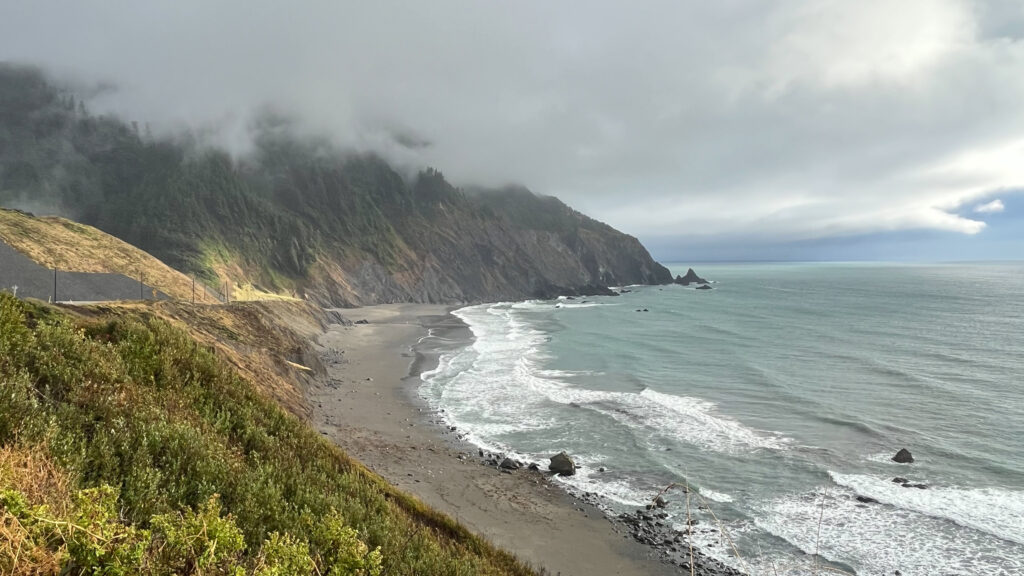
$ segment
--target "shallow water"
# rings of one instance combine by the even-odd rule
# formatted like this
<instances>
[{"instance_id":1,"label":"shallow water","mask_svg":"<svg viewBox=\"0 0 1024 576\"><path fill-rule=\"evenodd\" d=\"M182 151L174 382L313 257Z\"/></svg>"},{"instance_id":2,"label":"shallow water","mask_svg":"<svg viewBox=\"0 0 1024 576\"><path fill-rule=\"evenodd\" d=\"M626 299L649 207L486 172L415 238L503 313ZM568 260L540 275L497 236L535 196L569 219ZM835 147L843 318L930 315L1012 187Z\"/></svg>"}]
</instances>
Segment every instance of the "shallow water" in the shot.
<instances>
[{"instance_id":1,"label":"shallow water","mask_svg":"<svg viewBox=\"0 0 1024 576\"><path fill-rule=\"evenodd\" d=\"M811 574L819 564L862 574L1024 574L1024 263L952 265L821 264L702 265L697 272L714 282L715 290L700 291L681 286L637 287L622 296L472 306L455 312L473 331L474 342L443 355L437 369L423 373L422 395L479 445L538 461L561 449L570 452L584 465L579 475L563 481L572 489L599 493L611 512L634 509L672 482L692 485L691 512L698 520L700 545L711 554L755 574ZM686 517L685 495L670 491L668 511L678 523ZM918 461L904 466L888 460L902 446L910 449ZM905 488L890 481L897 475L929 488ZM856 495L874 498L878 503L857 502Z\"/></svg>"}]
</instances>

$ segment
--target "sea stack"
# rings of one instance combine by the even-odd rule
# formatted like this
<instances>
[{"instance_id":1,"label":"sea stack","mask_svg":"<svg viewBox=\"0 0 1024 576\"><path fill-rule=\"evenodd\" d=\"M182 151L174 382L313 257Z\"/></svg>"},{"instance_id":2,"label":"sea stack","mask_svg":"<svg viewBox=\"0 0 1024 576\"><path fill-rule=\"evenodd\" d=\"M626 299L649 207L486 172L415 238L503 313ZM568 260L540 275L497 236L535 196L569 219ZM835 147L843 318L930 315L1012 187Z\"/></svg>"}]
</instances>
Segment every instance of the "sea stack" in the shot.
<instances>
[{"instance_id":1,"label":"sea stack","mask_svg":"<svg viewBox=\"0 0 1024 576\"><path fill-rule=\"evenodd\" d=\"M915 461L910 451L905 448L901 448L891 460L898 463L911 463Z\"/></svg>"},{"instance_id":2,"label":"sea stack","mask_svg":"<svg viewBox=\"0 0 1024 576\"><path fill-rule=\"evenodd\" d=\"M689 268L685 276L677 276L674 281L674 283L687 286L693 283L704 285L708 284L708 281L698 276L692 268Z\"/></svg>"}]
</instances>

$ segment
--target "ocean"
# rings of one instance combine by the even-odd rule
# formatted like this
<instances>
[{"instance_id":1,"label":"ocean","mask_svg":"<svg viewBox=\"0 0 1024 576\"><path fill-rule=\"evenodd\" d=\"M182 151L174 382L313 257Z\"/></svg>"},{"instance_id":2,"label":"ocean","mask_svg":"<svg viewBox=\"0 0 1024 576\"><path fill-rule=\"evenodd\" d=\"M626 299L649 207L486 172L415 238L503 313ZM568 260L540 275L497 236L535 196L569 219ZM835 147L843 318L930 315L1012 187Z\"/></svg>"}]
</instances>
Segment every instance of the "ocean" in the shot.
<instances>
[{"instance_id":1,"label":"ocean","mask_svg":"<svg viewBox=\"0 0 1024 576\"><path fill-rule=\"evenodd\" d=\"M443 355L436 369L423 373L420 394L475 445L546 465L548 456L564 449L583 466L576 476L554 479L571 491L597 493L609 515L637 509L672 483L690 487L690 503L679 488L667 491L669 521L684 531L688 511L696 521L694 541L704 552L751 574L814 574L828 569L860 574L944 575L949 574L1024 575L1024 263L924 265L863 263L795 264L701 264L696 272L713 282L713 291L673 285L633 287L620 296L498 303L466 307L454 313L470 327L474 339ZM896 464L889 459L904 446L913 453L914 464ZM897 476L927 488L906 487L891 480Z\"/></svg>"}]
</instances>

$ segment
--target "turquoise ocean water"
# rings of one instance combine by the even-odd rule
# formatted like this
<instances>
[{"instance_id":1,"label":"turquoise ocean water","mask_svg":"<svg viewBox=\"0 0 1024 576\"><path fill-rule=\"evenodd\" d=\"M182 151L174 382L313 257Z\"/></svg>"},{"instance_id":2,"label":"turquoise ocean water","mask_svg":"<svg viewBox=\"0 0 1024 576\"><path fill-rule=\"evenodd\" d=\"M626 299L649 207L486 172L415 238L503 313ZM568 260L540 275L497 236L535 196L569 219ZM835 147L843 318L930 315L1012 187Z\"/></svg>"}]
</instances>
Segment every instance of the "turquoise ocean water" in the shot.
<instances>
[{"instance_id":1,"label":"turquoise ocean water","mask_svg":"<svg viewBox=\"0 0 1024 576\"><path fill-rule=\"evenodd\" d=\"M543 463L551 453L565 449L584 465L579 476L558 480L571 490L596 492L610 513L634 510L671 482L691 485L691 512L698 520L697 542L707 552L753 574L812 574L816 563L859 574L1024 574L1024 263L927 265L843 264L701 265L696 272L715 283L712 291L677 286L635 287L621 296L487 304L456 311L473 331L473 342L442 357L437 369L423 374L421 394L476 444ZM677 491L668 493L670 518L681 528L686 516L685 496ZM908 466L888 460L902 446L911 450L917 461ZM898 475L928 488L907 488L891 481Z\"/></svg>"}]
</instances>

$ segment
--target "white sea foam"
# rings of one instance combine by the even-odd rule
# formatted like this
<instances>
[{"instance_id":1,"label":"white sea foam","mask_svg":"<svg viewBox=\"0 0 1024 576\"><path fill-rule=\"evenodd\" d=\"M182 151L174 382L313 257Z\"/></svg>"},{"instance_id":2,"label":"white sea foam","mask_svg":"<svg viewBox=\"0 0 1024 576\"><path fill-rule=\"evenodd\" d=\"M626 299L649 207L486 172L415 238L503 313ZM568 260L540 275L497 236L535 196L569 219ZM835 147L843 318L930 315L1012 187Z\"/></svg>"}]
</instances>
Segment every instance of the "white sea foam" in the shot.
<instances>
[{"instance_id":1,"label":"white sea foam","mask_svg":"<svg viewBox=\"0 0 1024 576\"><path fill-rule=\"evenodd\" d=\"M599 412L630 428L643 428L647 437L662 437L685 442L706 450L730 453L762 449L785 449L790 441L775 434L758 432L718 412L715 404L695 398L667 394L650 389L634 392L593 390L569 384L573 378L597 373L544 369L543 364L548 358L542 348L548 334L531 327L516 311L529 309L539 302L510 303L466 307L455 312L469 327L476 338L465 351L441 358L437 369L422 374L429 398L439 407L447 407L447 419L485 443L489 436L524 430L546 429L557 424L548 404L569 405Z\"/></svg>"},{"instance_id":2,"label":"white sea foam","mask_svg":"<svg viewBox=\"0 0 1024 576\"><path fill-rule=\"evenodd\" d=\"M704 487L698 488L698 491L702 496L710 500L721 503L729 503L734 501L734 498L728 494L715 491Z\"/></svg>"},{"instance_id":3,"label":"white sea foam","mask_svg":"<svg viewBox=\"0 0 1024 576\"><path fill-rule=\"evenodd\" d=\"M866 475L840 474L830 471L831 478L838 484L852 490L858 494L872 498L884 503L937 518L949 520L957 524L975 529L1018 544L1024 544L1024 492L995 488L930 487L926 489L907 488L892 482L891 478Z\"/></svg>"},{"instance_id":4,"label":"white sea foam","mask_svg":"<svg viewBox=\"0 0 1024 576\"><path fill-rule=\"evenodd\" d=\"M784 448L788 441L775 435L759 433L718 412L715 404L698 399L675 396L648 389L638 392L593 390L572 384L581 377L600 377L600 372L557 370L544 367L548 359L544 348L549 335L532 327L521 315L552 306L549 301L472 306L454 312L468 325L476 338L466 349L441 356L437 368L422 374L424 395L440 410L446 423L456 426L468 441L492 452L502 452L519 459L544 463L550 454L517 452L502 439L529 429L557 444L559 434L564 434L565 406L596 412L636 431L639 442L659 447L670 441L681 441L709 451L735 453ZM641 506L649 501L657 487L617 472L599 472L598 467L607 463L610 457L594 451L573 454L583 467L572 477L556 477L554 481L573 491L598 493L606 506L620 509ZM701 493L711 501L731 502L729 495L705 489ZM721 547L720 536L703 533L699 545Z\"/></svg>"},{"instance_id":5,"label":"white sea foam","mask_svg":"<svg viewBox=\"0 0 1024 576\"><path fill-rule=\"evenodd\" d=\"M896 569L906 576L931 576L939 574L961 574L1007 576L1024 573L1024 558L1019 557L1017 545L988 534L960 527L946 520L921 514L908 509L881 504L862 504L856 500L854 491L842 487L829 490L826 496L821 490L785 496L752 506L757 527L788 541L808 554L818 553L828 559L842 559L862 574L892 574ZM779 571L786 574L810 574L810 570L806 567ZM917 489L897 488L904 491L925 492Z\"/></svg>"},{"instance_id":6,"label":"white sea foam","mask_svg":"<svg viewBox=\"0 0 1024 576\"><path fill-rule=\"evenodd\" d=\"M786 449L791 443L790 439L775 434L758 432L733 419L718 413L715 404L695 398L666 394L650 389L646 389L639 393L641 397L652 402L659 407L668 410L668 414L651 414L659 419L666 429L675 429L689 442L714 450L724 452L735 452L752 449Z\"/></svg>"}]
</instances>

